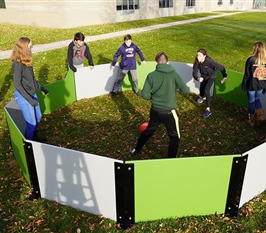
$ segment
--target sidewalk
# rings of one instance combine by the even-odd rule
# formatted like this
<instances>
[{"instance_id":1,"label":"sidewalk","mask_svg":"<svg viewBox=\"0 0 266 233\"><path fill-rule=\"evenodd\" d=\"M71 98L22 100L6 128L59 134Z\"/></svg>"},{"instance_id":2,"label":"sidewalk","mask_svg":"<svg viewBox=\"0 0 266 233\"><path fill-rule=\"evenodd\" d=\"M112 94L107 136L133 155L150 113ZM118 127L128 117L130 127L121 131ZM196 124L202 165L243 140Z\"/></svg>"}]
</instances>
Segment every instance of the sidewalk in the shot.
<instances>
[{"instance_id":1,"label":"sidewalk","mask_svg":"<svg viewBox=\"0 0 266 233\"><path fill-rule=\"evenodd\" d=\"M88 42L92 42L94 41L123 36L126 34L131 34L140 33L163 28L168 27L193 23L206 20L222 17L235 14L244 13L242 12L234 12L232 13L222 13L217 15L199 18L174 22L163 24L154 25L140 28L131 29L115 32L98 35L92 36L85 36L85 41ZM70 40L67 40L56 42L46 44L34 45L33 52L34 53L42 52L61 48L67 47L68 45L72 40L73 39L68 39ZM6 59L10 58L12 50L8 50L4 51L0 51L0 60Z\"/></svg>"}]
</instances>

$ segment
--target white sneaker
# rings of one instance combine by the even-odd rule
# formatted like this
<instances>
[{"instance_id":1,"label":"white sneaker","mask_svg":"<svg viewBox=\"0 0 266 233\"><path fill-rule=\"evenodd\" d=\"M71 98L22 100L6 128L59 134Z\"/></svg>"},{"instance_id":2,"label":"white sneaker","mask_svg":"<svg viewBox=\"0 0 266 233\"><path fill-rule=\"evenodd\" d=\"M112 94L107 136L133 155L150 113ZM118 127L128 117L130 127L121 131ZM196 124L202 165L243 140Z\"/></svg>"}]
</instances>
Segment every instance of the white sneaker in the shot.
<instances>
[{"instance_id":1,"label":"white sneaker","mask_svg":"<svg viewBox=\"0 0 266 233\"><path fill-rule=\"evenodd\" d=\"M201 104L202 103L206 100L206 97L200 97L197 101L197 103Z\"/></svg>"}]
</instances>

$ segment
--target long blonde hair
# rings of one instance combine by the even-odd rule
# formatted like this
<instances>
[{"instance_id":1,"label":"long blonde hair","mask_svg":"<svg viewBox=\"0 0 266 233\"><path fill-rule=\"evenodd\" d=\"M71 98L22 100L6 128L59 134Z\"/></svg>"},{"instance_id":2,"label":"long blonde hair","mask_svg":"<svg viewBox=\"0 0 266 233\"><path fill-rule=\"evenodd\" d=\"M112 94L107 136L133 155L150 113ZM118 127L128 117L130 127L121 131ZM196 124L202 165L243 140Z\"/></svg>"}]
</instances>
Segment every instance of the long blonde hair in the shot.
<instances>
[{"instance_id":1,"label":"long blonde hair","mask_svg":"<svg viewBox=\"0 0 266 233\"><path fill-rule=\"evenodd\" d=\"M265 47L263 43L261 42L256 42L253 47L253 51L251 56L252 56L255 61L255 63L259 65L266 64L266 56Z\"/></svg>"},{"instance_id":2,"label":"long blonde hair","mask_svg":"<svg viewBox=\"0 0 266 233\"><path fill-rule=\"evenodd\" d=\"M21 63L29 67L30 66L32 66L33 59L32 58L32 53L29 47L28 47L31 41L29 38L25 37L20 37L16 42L16 43L13 49L12 54L10 59L13 61L16 61Z\"/></svg>"}]
</instances>

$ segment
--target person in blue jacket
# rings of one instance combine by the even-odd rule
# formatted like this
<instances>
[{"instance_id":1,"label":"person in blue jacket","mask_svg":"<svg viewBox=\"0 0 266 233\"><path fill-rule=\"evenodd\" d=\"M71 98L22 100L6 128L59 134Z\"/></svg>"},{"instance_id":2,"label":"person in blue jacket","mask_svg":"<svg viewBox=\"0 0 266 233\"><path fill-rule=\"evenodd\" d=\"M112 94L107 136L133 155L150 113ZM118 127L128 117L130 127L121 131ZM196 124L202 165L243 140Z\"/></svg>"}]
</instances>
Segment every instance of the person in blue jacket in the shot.
<instances>
[{"instance_id":1,"label":"person in blue jacket","mask_svg":"<svg viewBox=\"0 0 266 233\"><path fill-rule=\"evenodd\" d=\"M127 73L130 72L130 73L132 77L133 85L133 89L134 93L138 96L140 96L140 94L138 88L138 82L136 68L136 54L138 54L141 60L141 61L145 63L145 59L142 52L139 48L138 46L133 43L132 44L132 39L131 35L128 34L124 36L124 42L114 55L113 60L111 64L111 69L113 70L117 61L118 57L121 56L121 60L120 65L121 71L118 77L115 82L112 90L109 94L111 97L115 95L121 88L122 83Z\"/></svg>"}]
</instances>

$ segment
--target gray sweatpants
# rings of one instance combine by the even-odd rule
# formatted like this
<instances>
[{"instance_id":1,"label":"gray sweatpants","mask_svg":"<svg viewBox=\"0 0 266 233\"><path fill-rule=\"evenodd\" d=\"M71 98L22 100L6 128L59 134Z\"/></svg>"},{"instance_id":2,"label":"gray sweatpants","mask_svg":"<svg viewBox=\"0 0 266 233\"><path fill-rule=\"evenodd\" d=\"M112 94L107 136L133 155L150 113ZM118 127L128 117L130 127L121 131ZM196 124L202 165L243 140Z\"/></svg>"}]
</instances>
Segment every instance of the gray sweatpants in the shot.
<instances>
[{"instance_id":1,"label":"gray sweatpants","mask_svg":"<svg viewBox=\"0 0 266 233\"><path fill-rule=\"evenodd\" d=\"M136 70L122 70L119 75L114 84L114 86L112 92L117 93L121 88L122 83L127 73L130 72L130 73L132 77L133 84L134 86L133 85L133 90L136 94L138 91L138 82Z\"/></svg>"}]
</instances>

